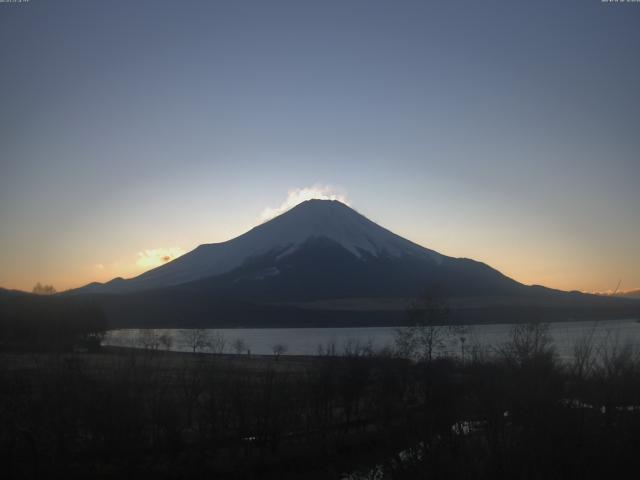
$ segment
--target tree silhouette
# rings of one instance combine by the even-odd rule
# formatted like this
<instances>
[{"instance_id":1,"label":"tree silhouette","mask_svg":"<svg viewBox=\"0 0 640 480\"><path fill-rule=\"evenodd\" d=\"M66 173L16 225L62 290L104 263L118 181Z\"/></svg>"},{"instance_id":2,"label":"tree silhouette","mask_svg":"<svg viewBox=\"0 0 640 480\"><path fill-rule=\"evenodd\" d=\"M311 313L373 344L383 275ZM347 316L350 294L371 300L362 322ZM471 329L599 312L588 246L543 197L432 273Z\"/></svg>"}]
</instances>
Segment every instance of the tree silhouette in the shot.
<instances>
[{"instance_id":1,"label":"tree silhouette","mask_svg":"<svg viewBox=\"0 0 640 480\"><path fill-rule=\"evenodd\" d=\"M40 295L52 295L56 293L57 293L57 291L54 287L53 285L42 285L39 281L33 288L32 292L35 294Z\"/></svg>"}]
</instances>

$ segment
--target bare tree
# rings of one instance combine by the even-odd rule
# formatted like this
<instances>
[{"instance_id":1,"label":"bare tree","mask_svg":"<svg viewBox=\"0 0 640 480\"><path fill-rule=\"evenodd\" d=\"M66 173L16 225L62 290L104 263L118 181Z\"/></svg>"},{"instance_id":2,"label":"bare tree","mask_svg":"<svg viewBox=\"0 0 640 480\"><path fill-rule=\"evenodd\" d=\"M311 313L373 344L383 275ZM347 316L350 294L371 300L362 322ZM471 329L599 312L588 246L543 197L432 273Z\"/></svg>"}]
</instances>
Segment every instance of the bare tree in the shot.
<instances>
[{"instance_id":1,"label":"bare tree","mask_svg":"<svg viewBox=\"0 0 640 480\"><path fill-rule=\"evenodd\" d=\"M138 332L136 342L142 348L154 351L158 349L161 343L160 340L160 335L156 329L140 329Z\"/></svg>"},{"instance_id":2,"label":"bare tree","mask_svg":"<svg viewBox=\"0 0 640 480\"><path fill-rule=\"evenodd\" d=\"M57 292L53 285L42 285L39 281L33 288L32 292L35 294L42 295L52 295L56 293Z\"/></svg>"},{"instance_id":3,"label":"bare tree","mask_svg":"<svg viewBox=\"0 0 640 480\"><path fill-rule=\"evenodd\" d=\"M532 360L544 357L551 358L555 352L552 339L549 333L550 324L534 322L535 323L519 324L512 328L509 341L498 348L498 352L510 363L521 366Z\"/></svg>"},{"instance_id":4,"label":"bare tree","mask_svg":"<svg viewBox=\"0 0 640 480\"><path fill-rule=\"evenodd\" d=\"M452 339L452 342L455 346L456 342L459 345L461 361L464 363L467 351L466 348L469 333L472 331L470 326L467 325L451 324L448 327L448 332Z\"/></svg>"},{"instance_id":5,"label":"bare tree","mask_svg":"<svg viewBox=\"0 0 640 480\"><path fill-rule=\"evenodd\" d=\"M394 337L394 342L398 355L405 358L413 358L417 357L418 343L418 336L417 327L413 325L408 326L395 328Z\"/></svg>"},{"instance_id":6,"label":"bare tree","mask_svg":"<svg viewBox=\"0 0 640 480\"><path fill-rule=\"evenodd\" d=\"M599 369L605 378L614 379L624 376L625 371L631 367L634 363L634 349L632 344L627 341L621 342L617 335L612 335L612 332L608 332L597 349L598 358L597 362Z\"/></svg>"},{"instance_id":7,"label":"bare tree","mask_svg":"<svg viewBox=\"0 0 640 480\"><path fill-rule=\"evenodd\" d=\"M189 329L183 330L181 334L184 342L192 351L194 353L195 353L209 347L207 332L205 329L196 328L194 329Z\"/></svg>"},{"instance_id":8,"label":"bare tree","mask_svg":"<svg viewBox=\"0 0 640 480\"><path fill-rule=\"evenodd\" d=\"M594 344L595 326L586 334L575 340L573 346L573 361L571 365L571 372L577 379L584 379L589 377L593 372L597 364L596 355L596 345Z\"/></svg>"},{"instance_id":9,"label":"bare tree","mask_svg":"<svg viewBox=\"0 0 640 480\"><path fill-rule=\"evenodd\" d=\"M247 351L247 345L245 341L241 338L236 338L238 339L235 339L232 345L232 347L236 354L240 354L245 352L246 349Z\"/></svg>"},{"instance_id":10,"label":"bare tree","mask_svg":"<svg viewBox=\"0 0 640 480\"><path fill-rule=\"evenodd\" d=\"M166 351L169 351L171 348L173 343L173 339L171 335L165 332L159 336L159 342Z\"/></svg>"},{"instance_id":11,"label":"bare tree","mask_svg":"<svg viewBox=\"0 0 640 480\"><path fill-rule=\"evenodd\" d=\"M363 341L362 340L351 337L345 342L343 349L343 356L348 357L359 357L372 356L374 353L373 339L368 339L367 341Z\"/></svg>"},{"instance_id":12,"label":"bare tree","mask_svg":"<svg viewBox=\"0 0 640 480\"><path fill-rule=\"evenodd\" d=\"M272 346L272 350L277 360L277 358L281 355L285 353L288 349L287 345L279 343Z\"/></svg>"},{"instance_id":13,"label":"bare tree","mask_svg":"<svg viewBox=\"0 0 640 480\"><path fill-rule=\"evenodd\" d=\"M318 344L317 349L317 356L322 357L324 356L329 357L335 357L337 354L336 344L334 340L330 340L332 341L328 341L326 345Z\"/></svg>"},{"instance_id":14,"label":"bare tree","mask_svg":"<svg viewBox=\"0 0 640 480\"><path fill-rule=\"evenodd\" d=\"M208 347L211 352L215 354L223 354L226 346L226 340L223 334L217 331L211 334L209 338Z\"/></svg>"},{"instance_id":15,"label":"bare tree","mask_svg":"<svg viewBox=\"0 0 640 480\"><path fill-rule=\"evenodd\" d=\"M431 362L436 352L444 346L446 336L452 333L451 325L449 325L449 309L446 300L428 291L421 297L413 301L407 311L409 325L395 330L395 341L398 352L401 356Z\"/></svg>"}]
</instances>

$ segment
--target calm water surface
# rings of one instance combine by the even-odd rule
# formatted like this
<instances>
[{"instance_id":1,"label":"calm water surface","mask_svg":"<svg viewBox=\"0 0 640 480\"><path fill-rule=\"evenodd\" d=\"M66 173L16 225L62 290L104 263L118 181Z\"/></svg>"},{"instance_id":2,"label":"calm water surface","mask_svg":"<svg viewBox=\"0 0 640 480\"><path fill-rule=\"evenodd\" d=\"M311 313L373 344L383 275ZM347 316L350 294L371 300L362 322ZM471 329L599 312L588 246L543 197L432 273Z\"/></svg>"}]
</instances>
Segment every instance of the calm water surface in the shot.
<instances>
[{"instance_id":1,"label":"calm water surface","mask_svg":"<svg viewBox=\"0 0 640 480\"><path fill-rule=\"evenodd\" d=\"M395 327L360 327L356 328L276 328L254 329L205 329L209 340L224 338L224 352L233 353L233 343L238 339L242 339L251 354L272 354L274 345L285 345L287 355L316 355L320 345L324 348L333 344L337 354L342 354L347 345L357 343L363 344L370 343L376 350L393 346ZM625 320L565 322L550 324L550 333L560 358L570 359L572 355L573 347L578 340L591 336L595 345L630 345L640 351L640 323L634 319ZM465 339L464 345L467 351L474 346L493 348L498 347L508 340L513 324L489 324L470 327L464 335ZM103 343L104 345L138 347L144 335L141 330L133 329L110 330ZM176 329L155 329L152 334L159 336L165 334L171 337L171 351L192 351L188 338L188 330ZM460 335L449 336L441 353L459 354L461 350Z\"/></svg>"}]
</instances>

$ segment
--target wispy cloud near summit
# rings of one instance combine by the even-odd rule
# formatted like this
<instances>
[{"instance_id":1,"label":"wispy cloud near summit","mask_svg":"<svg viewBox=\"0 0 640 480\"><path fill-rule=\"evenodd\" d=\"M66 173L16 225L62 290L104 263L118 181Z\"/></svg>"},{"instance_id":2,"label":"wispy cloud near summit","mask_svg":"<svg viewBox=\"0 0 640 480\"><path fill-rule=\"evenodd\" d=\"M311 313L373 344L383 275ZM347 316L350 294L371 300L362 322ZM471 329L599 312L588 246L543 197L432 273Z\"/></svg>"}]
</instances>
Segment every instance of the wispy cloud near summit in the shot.
<instances>
[{"instance_id":1,"label":"wispy cloud near summit","mask_svg":"<svg viewBox=\"0 0 640 480\"><path fill-rule=\"evenodd\" d=\"M263 211L260 218L263 223L285 212L299 204L307 200L315 199L330 200L336 200L349 205L346 194L338 189L329 185L316 184L306 187L293 189L289 191L286 199L277 207L266 207Z\"/></svg>"}]
</instances>

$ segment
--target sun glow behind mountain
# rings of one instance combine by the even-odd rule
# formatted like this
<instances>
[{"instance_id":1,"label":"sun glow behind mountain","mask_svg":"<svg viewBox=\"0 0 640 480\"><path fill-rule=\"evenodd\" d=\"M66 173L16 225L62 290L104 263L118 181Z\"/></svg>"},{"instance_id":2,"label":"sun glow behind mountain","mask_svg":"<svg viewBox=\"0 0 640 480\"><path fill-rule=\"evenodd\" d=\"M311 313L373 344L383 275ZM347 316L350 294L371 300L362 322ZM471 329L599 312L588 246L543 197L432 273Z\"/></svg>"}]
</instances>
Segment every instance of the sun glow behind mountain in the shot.
<instances>
[{"instance_id":1,"label":"sun glow behind mountain","mask_svg":"<svg viewBox=\"0 0 640 480\"><path fill-rule=\"evenodd\" d=\"M278 207L268 207L264 209L260 217L262 223L267 221L289 210L302 202L313 199L326 200L337 200L344 204L349 205L346 194L335 188L329 185L314 184L308 187L296 188L289 191L286 199Z\"/></svg>"},{"instance_id":2,"label":"sun glow behind mountain","mask_svg":"<svg viewBox=\"0 0 640 480\"><path fill-rule=\"evenodd\" d=\"M138 258L136 262L136 265L145 269L154 268L182 256L185 252L181 247L172 247L170 248L163 248L147 249L138 253Z\"/></svg>"}]
</instances>

